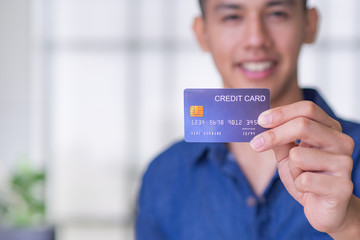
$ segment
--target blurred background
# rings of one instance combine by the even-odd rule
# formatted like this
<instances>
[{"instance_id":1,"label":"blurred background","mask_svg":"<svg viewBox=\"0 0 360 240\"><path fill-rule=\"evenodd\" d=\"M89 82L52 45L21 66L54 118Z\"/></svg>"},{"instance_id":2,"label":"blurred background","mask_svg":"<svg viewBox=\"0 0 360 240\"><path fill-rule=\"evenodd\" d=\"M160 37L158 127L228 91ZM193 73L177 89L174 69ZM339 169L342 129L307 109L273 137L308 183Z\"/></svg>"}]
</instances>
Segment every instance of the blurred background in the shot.
<instances>
[{"instance_id":1,"label":"blurred background","mask_svg":"<svg viewBox=\"0 0 360 240\"><path fill-rule=\"evenodd\" d=\"M134 238L133 225L137 193L143 172L153 157L170 144L183 138L183 89L193 87L221 87L221 81L208 55L203 53L197 45L191 30L192 19L199 12L196 0L0 0L0 215L0 223L5 228L13 227L56 226L56 240L98 239L117 240ZM300 86L317 87L339 116L353 120L360 120L360 84L358 73L360 58L359 0L312 0L311 4L317 6L321 13L321 30L316 44L304 47L300 62Z\"/></svg>"}]
</instances>

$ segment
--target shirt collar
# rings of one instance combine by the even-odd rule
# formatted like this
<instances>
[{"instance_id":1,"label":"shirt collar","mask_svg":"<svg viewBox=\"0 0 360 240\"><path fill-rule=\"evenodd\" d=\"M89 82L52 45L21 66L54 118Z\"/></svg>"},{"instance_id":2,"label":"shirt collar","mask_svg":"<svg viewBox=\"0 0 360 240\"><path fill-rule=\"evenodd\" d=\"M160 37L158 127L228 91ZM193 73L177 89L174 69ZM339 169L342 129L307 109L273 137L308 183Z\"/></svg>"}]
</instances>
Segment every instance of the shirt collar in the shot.
<instances>
[{"instance_id":1,"label":"shirt collar","mask_svg":"<svg viewBox=\"0 0 360 240\"><path fill-rule=\"evenodd\" d=\"M188 156L190 158L193 160L194 164L201 163L199 162L210 160L215 160L216 158L216 162L220 164L224 162L228 153L229 152L225 143L205 143L207 144L199 143L190 143L189 146L191 148L187 148Z\"/></svg>"}]
</instances>

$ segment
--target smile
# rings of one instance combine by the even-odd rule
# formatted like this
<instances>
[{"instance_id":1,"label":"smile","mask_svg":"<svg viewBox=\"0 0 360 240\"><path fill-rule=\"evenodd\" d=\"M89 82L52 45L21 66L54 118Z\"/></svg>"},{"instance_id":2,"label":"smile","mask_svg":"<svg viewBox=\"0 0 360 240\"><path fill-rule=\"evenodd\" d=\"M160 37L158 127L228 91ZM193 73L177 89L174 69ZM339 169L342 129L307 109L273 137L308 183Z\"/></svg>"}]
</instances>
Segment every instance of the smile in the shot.
<instances>
[{"instance_id":1,"label":"smile","mask_svg":"<svg viewBox=\"0 0 360 240\"><path fill-rule=\"evenodd\" d=\"M237 64L237 67L247 79L254 80L261 80L269 78L274 72L276 70L277 66L278 65L276 61L268 60L263 60L261 61L245 61L241 63Z\"/></svg>"},{"instance_id":2,"label":"smile","mask_svg":"<svg viewBox=\"0 0 360 240\"><path fill-rule=\"evenodd\" d=\"M260 62L247 62L242 64L242 66L245 70L253 72L260 72L268 70L272 68L275 64L274 62L270 61L264 61Z\"/></svg>"}]
</instances>

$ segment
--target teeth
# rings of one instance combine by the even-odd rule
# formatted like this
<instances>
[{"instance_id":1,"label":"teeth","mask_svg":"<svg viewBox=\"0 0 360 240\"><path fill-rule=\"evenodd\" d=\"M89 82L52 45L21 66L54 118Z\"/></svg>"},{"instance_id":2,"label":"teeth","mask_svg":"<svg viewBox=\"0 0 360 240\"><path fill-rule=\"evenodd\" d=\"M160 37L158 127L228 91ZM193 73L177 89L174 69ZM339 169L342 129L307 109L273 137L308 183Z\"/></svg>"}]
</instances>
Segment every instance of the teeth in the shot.
<instances>
[{"instance_id":1,"label":"teeth","mask_svg":"<svg viewBox=\"0 0 360 240\"><path fill-rule=\"evenodd\" d=\"M270 68L274 65L274 63L270 61L266 61L262 62L253 62L243 63L243 66L246 70L256 72L260 72L266 70Z\"/></svg>"}]
</instances>

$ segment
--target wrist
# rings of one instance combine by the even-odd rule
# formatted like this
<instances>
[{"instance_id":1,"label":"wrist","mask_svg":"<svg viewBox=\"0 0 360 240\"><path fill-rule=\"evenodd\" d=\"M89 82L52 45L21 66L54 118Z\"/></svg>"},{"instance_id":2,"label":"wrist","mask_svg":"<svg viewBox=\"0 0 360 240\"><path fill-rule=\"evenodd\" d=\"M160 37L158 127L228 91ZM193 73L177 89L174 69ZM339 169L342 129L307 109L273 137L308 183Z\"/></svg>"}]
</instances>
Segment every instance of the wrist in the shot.
<instances>
[{"instance_id":1,"label":"wrist","mask_svg":"<svg viewBox=\"0 0 360 240\"><path fill-rule=\"evenodd\" d=\"M345 221L343 225L338 231L330 233L328 234L335 240L360 239L360 199L358 198L354 195L352 195L349 206L347 219Z\"/></svg>"}]
</instances>

